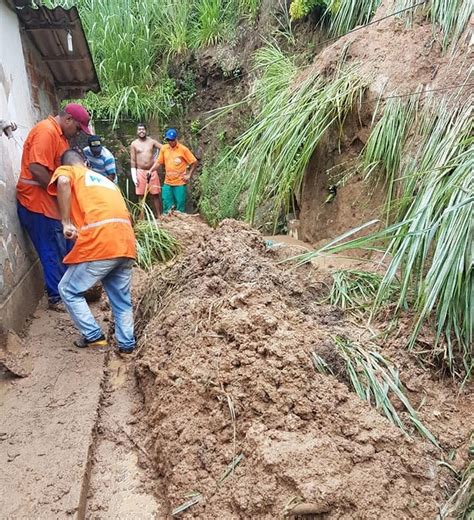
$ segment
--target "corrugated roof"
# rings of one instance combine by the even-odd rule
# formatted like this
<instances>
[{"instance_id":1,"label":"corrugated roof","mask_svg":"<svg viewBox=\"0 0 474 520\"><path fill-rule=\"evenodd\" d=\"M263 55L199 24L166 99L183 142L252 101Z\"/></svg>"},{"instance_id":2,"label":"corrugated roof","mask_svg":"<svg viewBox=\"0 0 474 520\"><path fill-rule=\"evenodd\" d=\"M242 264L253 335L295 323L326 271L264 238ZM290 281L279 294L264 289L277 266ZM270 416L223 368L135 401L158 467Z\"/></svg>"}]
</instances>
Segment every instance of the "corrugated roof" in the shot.
<instances>
[{"instance_id":1,"label":"corrugated roof","mask_svg":"<svg viewBox=\"0 0 474 520\"><path fill-rule=\"evenodd\" d=\"M10 2L14 7L23 28L49 67L54 78L56 87L63 90L62 97L82 97L87 90L98 92L100 87L93 60L83 29L79 14L76 8L66 9L59 7L51 9L42 6L37 8L23 7L25 0L14 0ZM72 53L68 49L68 31L72 37Z\"/></svg>"}]
</instances>

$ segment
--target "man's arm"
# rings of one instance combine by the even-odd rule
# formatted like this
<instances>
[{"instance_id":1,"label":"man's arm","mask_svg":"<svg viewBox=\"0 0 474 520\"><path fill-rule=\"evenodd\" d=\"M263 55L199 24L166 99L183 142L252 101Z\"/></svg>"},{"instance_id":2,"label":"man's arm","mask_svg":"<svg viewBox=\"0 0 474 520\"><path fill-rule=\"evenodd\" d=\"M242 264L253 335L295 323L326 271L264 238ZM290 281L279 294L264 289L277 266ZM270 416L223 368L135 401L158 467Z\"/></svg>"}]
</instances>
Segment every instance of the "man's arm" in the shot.
<instances>
[{"instance_id":1,"label":"man's arm","mask_svg":"<svg viewBox=\"0 0 474 520\"><path fill-rule=\"evenodd\" d=\"M63 233L66 238L74 240L77 239L78 233L76 228L71 221L70 213L71 207L71 184L68 177L60 175L57 180L57 197L63 229Z\"/></svg>"},{"instance_id":2,"label":"man's arm","mask_svg":"<svg viewBox=\"0 0 474 520\"><path fill-rule=\"evenodd\" d=\"M162 144L156 140L154 140L153 143L154 147L158 149L158 151L160 151L162 146Z\"/></svg>"},{"instance_id":3,"label":"man's arm","mask_svg":"<svg viewBox=\"0 0 474 520\"><path fill-rule=\"evenodd\" d=\"M110 152L109 151L108 157L105 162L105 172L107 177L112 181L114 181L116 176L116 164L115 159L112 153Z\"/></svg>"},{"instance_id":4,"label":"man's arm","mask_svg":"<svg viewBox=\"0 0 474 520\"><path fill-rule=\"evenodd\" d=\"M137 183L137 177L136 156L136 149L132 141L130 152L131 156L131 176L133 181L135 185L139 185Z\"/></svg>"},{"instance_id":5,"label":"man's arm","mask_svg":"<svg viewBox=\"0 0 474 520\"><path fill-rule=\"evenodd\" d=\"M34 180L40 184L43 189L47 189L49 183L51 178L51 174L49 170L44 166L40 164L36 163L31 163L29 166L29 170Z\"/></svg>"},{"instance_id":6,"label":"man's arm","mask_svg":"<svg viewBox=\"0 0 474 520\"><path fill-rule=\"evenodd\" d=\"M189 181L194 174L196 170L198 163L197 159L196 161L195 161L189 165L189 171L184 174L184 178L185 182L189 182Z\"/></svg>"}]
</instances>

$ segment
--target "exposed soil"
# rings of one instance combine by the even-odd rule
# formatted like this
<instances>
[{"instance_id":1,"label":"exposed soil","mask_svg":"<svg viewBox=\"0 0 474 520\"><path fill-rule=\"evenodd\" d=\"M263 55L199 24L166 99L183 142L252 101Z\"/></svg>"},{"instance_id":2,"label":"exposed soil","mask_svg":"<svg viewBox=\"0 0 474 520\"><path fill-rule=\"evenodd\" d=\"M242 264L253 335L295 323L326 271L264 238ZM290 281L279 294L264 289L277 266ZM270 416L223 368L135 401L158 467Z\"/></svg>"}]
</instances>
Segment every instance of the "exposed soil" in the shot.
<instances>
[{"instance_id":1,"label":"exposed soil","mask_svg":"<svg viewBox=\"0 0 474 520\"><path fill-rule=\"evenodd\" d=\"M415 433L410 439L350 390L345 378L319 374L313 368L309 354L315 350L332 363L337 363L331 338L336 335L365 340L369 330L331 307L318 303L326 289L311 266L296 271L290 266L275 263L282 258L275 250L267 249L261 235L241 223L226 220L214 232L193 217L180 217L177 227L182 231L189 225L195 236L175 263L152 272L143 285L139 309L140 350L136 362L137 381L144 400L142 436L163 488L157 492L168 517L172 510L193 498L196 502L183 513L185 518L228 519L280 519L298 503L305 502L316 518L339 519L432 519L454 485L451 473L436 463L444 454ZM403 351L397 358L413 404L446 449L462 448L472 422L472 405L463 394L456 398L458 387L418 369L414 357ZM395 353L401 343L392 343L384 354Z\"/></svg>"}]
</instances>

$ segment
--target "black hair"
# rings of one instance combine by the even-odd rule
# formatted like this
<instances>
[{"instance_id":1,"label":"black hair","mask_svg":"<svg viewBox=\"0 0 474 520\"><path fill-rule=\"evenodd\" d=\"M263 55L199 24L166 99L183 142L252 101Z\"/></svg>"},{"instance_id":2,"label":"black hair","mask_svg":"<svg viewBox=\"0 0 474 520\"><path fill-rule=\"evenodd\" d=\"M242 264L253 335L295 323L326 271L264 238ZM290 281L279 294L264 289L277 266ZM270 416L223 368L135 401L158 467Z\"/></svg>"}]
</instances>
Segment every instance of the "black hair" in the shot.
<instances>
[{"instance_id":1,"label":"black hair","mask_svg":"<svg viewBox=\"0 0 474 520\"><path fill-rule=\"evenodd\" d=\"M75 149L67 149L61 156L61 164L64 165L73 165L79 163L84 163L84 158L80 151L79 151Z\"/></svg>"},{"instance_id":2,"label":"black hair","mask_svg":"<svg viewBox=\"0 0 474 520\"><path fill-rule=\"evenodd\" d=\"M141 123L141 122L137 124L137 128L141 127L145 128L146 131L147 129L147 127L145 123Z\"/></svg>"}]
</instances>

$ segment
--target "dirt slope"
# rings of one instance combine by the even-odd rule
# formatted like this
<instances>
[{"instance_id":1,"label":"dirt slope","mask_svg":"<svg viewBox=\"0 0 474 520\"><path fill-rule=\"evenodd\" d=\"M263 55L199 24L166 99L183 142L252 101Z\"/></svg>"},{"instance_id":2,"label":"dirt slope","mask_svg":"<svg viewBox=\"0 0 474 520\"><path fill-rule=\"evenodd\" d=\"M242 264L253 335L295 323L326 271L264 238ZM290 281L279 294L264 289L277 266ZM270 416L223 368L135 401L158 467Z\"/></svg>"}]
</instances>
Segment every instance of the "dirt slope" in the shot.
<instances>
[{"instance_id":1,"label":"dirt slope","mask_svg":"<svg viewBox=\"0 0 474 520\"><path fill-rule=\"evenodd\" d=\"M200 493L203 499L184 513L185 518L218 519L277 519L298 502L309 502L324 519L431 519L444 499L443 487L454 484L448 472L437 465L440 452L417 436L409 439L332 376L317 375L310 362L310 351L329 352L332 334L356 335L356 331L335 309L316 304L322 288L310 270L294 272L275 264L260 235L236 221L224 221L214 233L197 220L182 218L175 229L192 228L197 238L175 264L152 273L146 283L139 309L141 314L140 349L136 370L145 405L144 417L146 445L164 485L160 498L169 511L187 501L191 494ZM231 461L240 455L244 456L233 473L224 478Z\"/></svg>"}]
</instances>

